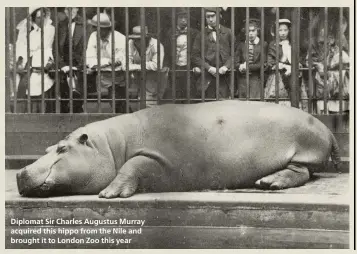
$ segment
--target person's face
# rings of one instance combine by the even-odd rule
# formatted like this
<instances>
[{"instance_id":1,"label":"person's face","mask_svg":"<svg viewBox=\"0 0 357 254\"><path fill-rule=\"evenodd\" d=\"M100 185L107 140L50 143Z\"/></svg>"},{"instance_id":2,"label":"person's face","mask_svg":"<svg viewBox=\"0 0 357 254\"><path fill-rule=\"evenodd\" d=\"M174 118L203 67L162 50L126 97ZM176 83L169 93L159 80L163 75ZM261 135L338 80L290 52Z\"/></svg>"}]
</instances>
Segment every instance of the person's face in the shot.
<instances>
[{"instance_id":1,"label":"person's face","mask_svg":"<svg viewBox=\"0 0 357 254\"><path fill-rule=\"evenodd\" d=\"M251 41L253 41L257 38L258 34L258 29L254 26L249 26L249 34L248 34L250 42Z\"/></svg>"},{"instance_id":2,"label":"person's face","mask_svg":"<svg viewBox=\"0 0 357 254\"><path fill-rule=\"evenodd\" d=\"M38 27L41 27L41 9L39 9L36 14L35 23Z\"/></svg>"},{"instance_id":3,"label":"person's face","mask_svg":"<svg viewBox=\"0 0 357 254\"><path fill-rule=\"evenodd\" d=\"M79 9L78 7L73 7L71 11L72 17L72 19L76 17ZM69 11L70 8L66 7L64 13L65 11L65 13L69 18L69 13L70 9Z\"/></svg>"},{"instance_id":4,"label":"person's face","mask_svg":"<svg viewBox=\"0 0 357 254\"><path fill-rule=\"evenodd\" d=\"M205 17L206 15L206 20L208 25L212 27L216 27L216 13L212 12L206 12Z\"/></svg>"},{"instance_id":5,"label":"person's face","mask_svg":"<svg viewBox=\"0 0 357 254\"><path fill-rule=\"evenodd\" d=\"M320 31L318 38L318 42L321 44L324 44L325 38L324 36L325 34L323 27ZM334 36L333 36L330 34L328 34L327 38L327 42L329 45L333 45L335 44L335 40Z\"/></svg>"},{"instance_id":6,"label":"person's face","mask_svg":"<svg viewBox=\"0 0 357 254\"><path fill-rule=\"evenodd\" d=\"M108 38L109 35L111 31L111 28L109 27L102 28L104 27L100 28L100 38L103 40L107 38Z\"/></svg>"},{"instance_id":7,"label":"person's face","mask_svg":"<svg viewBox=\"0 0 357 254\"><path fill-rule=\"evenodd\" d=\"M183 14L184 15L178 15L177 21L177 25L182 29L186 27L187 27L187 23L188 19L187 15Z\"/></svg>"},{"instance_id":8,"label":"person's face","mask_svg":"<svg viewBox=\"0 0 357 254\"><path fill-rule=\"evenodd\" d=\"M140 36L139 38L134 38L133 40L135 44L140 44L141 40Z\"/></svg>"},{"instance_id":9,"label":"person's face","mask_svg":"<svg viewBox=\"0 0 357 254\"><path fill-rule=\"evenodd\" d=\"M279 26L279 34L280 40L286 40L288 38L289 30L288 26L286 24L282 24L280 25Z\"/></svg>"}]
</instances>

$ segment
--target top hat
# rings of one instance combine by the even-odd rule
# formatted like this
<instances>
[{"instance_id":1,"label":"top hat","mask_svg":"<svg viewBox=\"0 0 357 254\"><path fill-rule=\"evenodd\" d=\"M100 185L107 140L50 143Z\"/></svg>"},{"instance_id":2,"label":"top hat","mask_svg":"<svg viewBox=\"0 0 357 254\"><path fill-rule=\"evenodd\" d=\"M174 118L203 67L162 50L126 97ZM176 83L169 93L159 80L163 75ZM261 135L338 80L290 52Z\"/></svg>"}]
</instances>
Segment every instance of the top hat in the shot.
<instances>
[{"instance_id":1,"label":"top hat","mask_svg":"<svg viewBox=\"0 0 357 254\"><path fill-rule=\"evenodd\" d=\"M99 16L99 27L104 28L112 27L111 26L111 22L108 15L104 13L100 13ZM98 26L97 22L98 20L98 15L95 15L92 19L87 22L93 26Z\"/></svg>"}]
</instances>

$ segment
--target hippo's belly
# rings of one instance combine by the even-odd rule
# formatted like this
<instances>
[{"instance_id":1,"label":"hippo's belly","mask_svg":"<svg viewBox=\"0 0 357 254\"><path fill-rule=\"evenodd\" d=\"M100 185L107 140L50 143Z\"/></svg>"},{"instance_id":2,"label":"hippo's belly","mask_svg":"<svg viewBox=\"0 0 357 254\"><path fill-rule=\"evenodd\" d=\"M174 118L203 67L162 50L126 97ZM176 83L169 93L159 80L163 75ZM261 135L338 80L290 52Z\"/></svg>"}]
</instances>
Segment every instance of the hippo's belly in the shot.
<instances>
[{"instance_id":1,"label":"hippo's belly","mask_svg":"<svg viewBox=\"0 0 357 254\"><path fill-rule=\"evenodd\" d=\"M167 162L166 169L163 173L172 180L171 188L175 190L183 185L189 189L216 188L237 188L253 184L258 179L284 168L291 160L297 149L297 143L301 130L294 125L293 116L289 115L284 116L285 111L278 108L280 114L270 110L272 117L268 117L258 108L249 109L250 113L236 107L236 104L227 103L220 106L193 109L190 112L183 110L170 115L170 111L162 111L146 117L141 120L145 125L142 136L143 142L131 148L132 155L139 151L148 155L153 154L162 158L161 162ZM310 129L306 127L305 134Z\"/></svg>"}]
</instances>

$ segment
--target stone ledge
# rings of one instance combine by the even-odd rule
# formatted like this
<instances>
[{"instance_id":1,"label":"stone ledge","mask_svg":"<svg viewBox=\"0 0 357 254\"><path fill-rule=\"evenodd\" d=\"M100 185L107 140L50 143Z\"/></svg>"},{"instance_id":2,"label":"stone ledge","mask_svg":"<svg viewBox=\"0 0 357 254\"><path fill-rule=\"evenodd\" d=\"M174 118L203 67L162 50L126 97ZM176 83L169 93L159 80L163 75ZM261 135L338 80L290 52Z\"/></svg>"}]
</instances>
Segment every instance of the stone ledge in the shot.
<instances>
[{"instance_id":1,"label":"stone ledge","mask_svg":"<svg viewBox=\"0 0 357 254\"><path fill-rule=\"evenodd\" d=\"M16 171L10 170L6 171L7 179L5 202L7 226L10 218L44 218L48 217L69 218L116 218L120 217L137 218L146 218L151 226L229 226L278 227L341 230L349 230L349 215L348 174L322 174L319 179L311 182L301 187L278 191L263 191L255 189L232 190L172 193L139 193L129 198L101 199L95 195L83 196L74 196L43 198L23 198L17 193L16 185L13 181Z\"/></svg>"},{"instance_id":2,"label":"stone ledge","mask_svg":"<svg viewBox=\"0 0 357 254\"><path fill-rule=\"evenodd\" d=\"M314 180L301 187L277 191L263 191L255 189L250 189L171 193L141 193L125 199L118 198L108 200L99 198L95 195L42 198L23 198L17 192L15 177L16 170L6 170L5 218L6 232L6 248L13 248L349 248L349 174L324 173L318 174ZM54 219L61 218L67 220L75 219L80 220L91 219L96 220L125 218L131 220L145 220L145 224L142 228L144 234L133 236L133 244L127 245L100 244L96 245L74 244L37 245L11 244L11 237L10 230L14 228L28 228L28 225L17 226L11 224L11 218L41 219L49 218ZM59 224L54 227L77 228L81 227L94 228L90 225L63 225ZM92 237L101 239L106 236L98 234ZM118 235L112 237L127 238L131 235L122 236ZM111 227L106 224L99 227Z\"/></svg>"}]
</instances>

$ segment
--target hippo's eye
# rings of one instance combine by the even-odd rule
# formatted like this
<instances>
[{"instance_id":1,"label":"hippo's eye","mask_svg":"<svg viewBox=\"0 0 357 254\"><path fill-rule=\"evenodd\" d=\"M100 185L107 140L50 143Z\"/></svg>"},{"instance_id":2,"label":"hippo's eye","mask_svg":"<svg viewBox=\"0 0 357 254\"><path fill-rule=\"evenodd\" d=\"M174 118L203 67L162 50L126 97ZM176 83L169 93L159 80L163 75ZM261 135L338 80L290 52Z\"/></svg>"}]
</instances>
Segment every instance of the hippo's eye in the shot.
<instances>
[{"instance_id":1,"label":"hippo's eye","mask_svg":"<svg viewBox=\"0 0 357 254\"><path fill-rule=\"evenodd\" d=\"M58 154L63 153L66 151L66 147L64 146L59 146L57 149L57 153L60 153Z\"/></svg>"}]
</instances>

